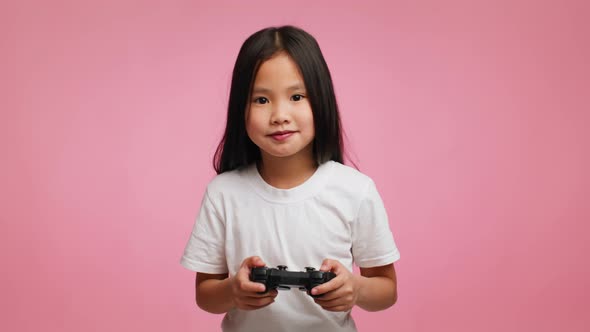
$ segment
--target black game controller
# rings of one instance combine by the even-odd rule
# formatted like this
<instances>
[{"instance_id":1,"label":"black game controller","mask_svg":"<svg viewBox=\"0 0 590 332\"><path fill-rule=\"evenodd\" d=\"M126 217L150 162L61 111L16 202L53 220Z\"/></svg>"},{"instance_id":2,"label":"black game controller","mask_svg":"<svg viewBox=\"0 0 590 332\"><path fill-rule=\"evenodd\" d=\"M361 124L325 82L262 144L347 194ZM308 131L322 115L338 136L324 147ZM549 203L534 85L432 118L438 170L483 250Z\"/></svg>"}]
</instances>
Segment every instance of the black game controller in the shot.
<instances>
[{"instance_id":1,"label":"black game controller","mask_svg":"<svg viewBox=\"0 0 590 332\"><path fill-rule=\"evenodd\" d=\"M311 267L306 267L306 272L293 272L287 271L287 267L283 265L279 265L277 268L259 267L252 268L250 276L250 281L261 283L265 285L265 291L260 294L262 294L274 289L285 290L289 290L293 286L297 286L300 290L305 291L314 298L320 297L323 295L312 295L311 290L315 287L327 282L336 277L336 275L332 272L328 272L318 271Z\"/></svg>"}]
</instances>

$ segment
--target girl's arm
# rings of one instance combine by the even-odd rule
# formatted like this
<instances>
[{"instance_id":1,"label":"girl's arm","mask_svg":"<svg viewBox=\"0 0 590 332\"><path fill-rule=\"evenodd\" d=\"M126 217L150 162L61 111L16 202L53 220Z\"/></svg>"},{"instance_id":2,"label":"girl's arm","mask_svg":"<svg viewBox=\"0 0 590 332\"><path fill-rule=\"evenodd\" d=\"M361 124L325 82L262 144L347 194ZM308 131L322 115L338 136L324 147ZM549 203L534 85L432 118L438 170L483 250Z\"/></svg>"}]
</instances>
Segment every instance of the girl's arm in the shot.
<instances>
[{"instance_id":1,"label":"girl's arm","mask_svg":"<svg viewBox=\"0 0 590 332\"><path fill-rule=\"evenodd\" d=\"M357 301L357 305L367 311L376 311L383 310L393 305L397 300L397 282L395 269L393 264L370 268L360 268L361 276L357 276L359 287L359 295Z\"/></svg>"},{"instance_id":2,"label":"girl's arm","mask_svg":"<svg viewBox=\"0 0 590 332\"><path fill-rule=\"evenodd\" d=\"M230 281L227 274L211 274L197 273L196 276L195 293L197 305L202 309L208 312L218 314L227 312L234 306L232 296Z\"/></svg>"}]
</instances>

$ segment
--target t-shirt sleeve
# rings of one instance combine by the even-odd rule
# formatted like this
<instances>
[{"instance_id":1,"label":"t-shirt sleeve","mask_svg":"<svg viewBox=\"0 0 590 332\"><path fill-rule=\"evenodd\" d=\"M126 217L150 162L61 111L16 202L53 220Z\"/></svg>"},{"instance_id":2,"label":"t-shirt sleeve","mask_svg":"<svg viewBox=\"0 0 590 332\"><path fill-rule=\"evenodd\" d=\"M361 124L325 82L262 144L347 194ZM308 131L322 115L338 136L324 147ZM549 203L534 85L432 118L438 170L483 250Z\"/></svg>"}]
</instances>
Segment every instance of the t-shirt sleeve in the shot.
<instances>
[{"instance_id":1,"label":"t-shirt sleeve","mask_svg":"<svg viewBox=\"0 0 590 332\"><path fill-rule=\"evenodd\" d=\"M225 224L212 202L207 190L203 197L200 210L195 222L190 236L180 261L181 265L190 270L203 273L216 274L228 273L227 263L225 256Z\"/></svg>"},{"instance_id":2,"label":"t-shirt sleeve","mask_svg":"<svg viewBox=\"0 0 590 332\"><path fill-rule=\"evenodd\" d=\"M390 264L396 261L400 258L400 254L394 240L394 238L389 226L388 217L382 200L373 181L370 180L366 189L365 194L360 204L357 216L352 225L352 238L353 242L352 249L353 258L357 266L362 267L376 267Z\"/></svg>"}]
</instances>

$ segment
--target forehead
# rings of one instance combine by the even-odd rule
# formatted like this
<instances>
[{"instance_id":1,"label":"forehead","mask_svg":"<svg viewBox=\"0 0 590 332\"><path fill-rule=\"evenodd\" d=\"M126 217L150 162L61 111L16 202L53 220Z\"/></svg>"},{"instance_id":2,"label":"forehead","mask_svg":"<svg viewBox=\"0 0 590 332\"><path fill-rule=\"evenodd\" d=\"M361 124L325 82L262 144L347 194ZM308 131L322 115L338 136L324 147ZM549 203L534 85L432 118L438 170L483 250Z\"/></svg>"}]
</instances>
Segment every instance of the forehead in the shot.
<instances>
[{"instance_id":1,"label":"forehead","mask_svg":"<svg viewBox=\"0 0 590 332\"><path fill-rule=\"evenodd\" d=\"M297 65L288 55L282 53L262 63L256 75L253 92L263 92L287 90L304 89L304 81Z\"/></svg>"}]
</instances>

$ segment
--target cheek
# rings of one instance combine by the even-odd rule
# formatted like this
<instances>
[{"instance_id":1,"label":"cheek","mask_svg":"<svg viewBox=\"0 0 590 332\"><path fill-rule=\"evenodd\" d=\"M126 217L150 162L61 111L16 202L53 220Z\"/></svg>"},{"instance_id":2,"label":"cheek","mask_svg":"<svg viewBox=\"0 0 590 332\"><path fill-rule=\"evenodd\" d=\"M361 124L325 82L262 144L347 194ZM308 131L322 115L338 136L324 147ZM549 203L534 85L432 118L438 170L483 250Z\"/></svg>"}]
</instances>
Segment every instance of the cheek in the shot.
<instances>
[{"instance_id":1,"label":"cheek","mask_svg":"<svg viewBox=\"0 0 590 332\"><path fill-rule=\"evenodd\" d=\"M252 122L248 120L246 120L245 127L247 136L252 140L254 138L253 135L255 135L256 130L255 129Z\"/></svg>"},{"instance_id":2,"label":"cheek","mask_svg":"<svg viewBox=\"0 0 590 332\"><path fill-rule=\"evenodd\" d=\"M247 116L246 118L245 127L246 125L246 130L249 136L258 134L262 131L264 131L263 120L256 116L251 114L252 115Z\"/></svg>"},{"instance_id":3,"label":"cheek","mask_svg":"<svg viewBox=\"0 0 590 332\"><path fill-rule=\"evenodd\" d=\"M306 130L312 134L314 134L314 123L313 114L310 112L308 115L307 113L305 117L301 119L301 122Z\"/></svg>"}]
</instances>

